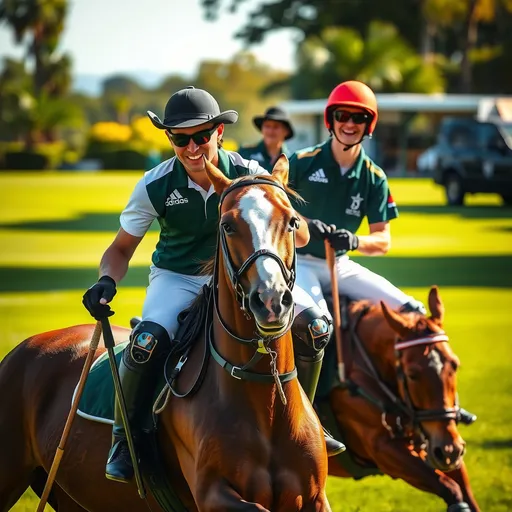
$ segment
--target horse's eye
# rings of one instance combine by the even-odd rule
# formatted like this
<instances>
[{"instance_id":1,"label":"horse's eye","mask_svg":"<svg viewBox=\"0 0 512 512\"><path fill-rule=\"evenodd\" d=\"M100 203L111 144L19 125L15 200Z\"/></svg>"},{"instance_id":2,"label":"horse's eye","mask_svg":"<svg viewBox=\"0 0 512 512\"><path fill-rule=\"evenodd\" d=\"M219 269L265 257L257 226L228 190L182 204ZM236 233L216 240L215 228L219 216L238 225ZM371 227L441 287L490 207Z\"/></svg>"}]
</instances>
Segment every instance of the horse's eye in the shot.
<instances>
[{"instance_id":1,"label":"horse's eye","mask_svg":"<svg viewBox=\"0 0 512 512\"><path fill-rule=\"evenodd\" d=\"M415 371L410 371L408 372L407 373L407 378L412 381L416 381L419 380L420 375L419 372Z\"/></svg>"},{"instance_id":2,"label":"horse's eye","mask_svg":"<svg viewBox=\"0 0 512 512\"><path fill-rule=\"evenodd\" d=\"M226 234L231 234L235 232L235 229L229 223L225 222L221 224L221 225Z\"/></svg>"},{"instance_id":3,"label":"horse's eye","mask_svg":"<svg viewBox=\"0 0 512 512\"><path fill-rule=\"evenodd\" d=\"M293 217L290 221L288 230L291 231L292 231L299 228L300 224L300 219L297 217Z\"/></svg>"}]
</instances>

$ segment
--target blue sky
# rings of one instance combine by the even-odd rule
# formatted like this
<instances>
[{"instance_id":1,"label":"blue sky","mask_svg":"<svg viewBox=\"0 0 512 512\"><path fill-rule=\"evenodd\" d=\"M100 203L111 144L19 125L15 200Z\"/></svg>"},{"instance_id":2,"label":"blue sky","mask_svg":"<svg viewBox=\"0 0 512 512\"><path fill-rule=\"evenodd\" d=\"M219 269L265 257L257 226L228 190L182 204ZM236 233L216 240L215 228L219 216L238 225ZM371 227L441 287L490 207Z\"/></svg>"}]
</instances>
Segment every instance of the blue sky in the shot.
<instances>
[{"instance_id":1,"label":"blue sky","mask_svg":"<svg viewBox=\"0 0 512 512\"><path fill-rule=\"evenodd\" d=\"M241 43L232 36L244 22L251 7L259 4L261 0L247 0L235 15L224 11L217 22L206 22L198 0L70 0L70 7L60 49L71 54L74 62L74 73L103 75L120 72L136 72L145 71L161 74L179 73L188 77L195 72L200 61L210 59L227 60L243 47ZM294 45L292 32L283 30L267 38L264 43L252 47L251 51L262 61L277 69L291 70L293 66ZM21 57L21 50L13 45L11 31L3 23L0 27L0 60L6 55Z\"/></svg>"}]
</instances>

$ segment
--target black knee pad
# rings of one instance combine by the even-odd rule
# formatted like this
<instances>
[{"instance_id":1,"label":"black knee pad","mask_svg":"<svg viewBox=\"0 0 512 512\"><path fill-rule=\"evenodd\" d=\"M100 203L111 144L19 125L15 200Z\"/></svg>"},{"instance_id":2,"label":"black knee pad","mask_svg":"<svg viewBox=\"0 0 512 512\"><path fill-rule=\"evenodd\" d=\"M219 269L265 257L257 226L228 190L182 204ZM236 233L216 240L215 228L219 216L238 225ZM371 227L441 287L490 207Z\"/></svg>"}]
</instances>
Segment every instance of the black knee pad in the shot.
<instances>
[{"instance_id":1,"label":"black knee pad","mask_svg":"<svg viewBox=\"0 0 512 512\"><path fill-rule=\"evenodd\" d=\"M402 305L399 311L402 312L406 313L411 312L417 312L424 315L427 315L428 313L425 307L422 302L412 299L412 300Z\"/></svg>"},{"instance_id":2,"label":"black knee pad","mask_svg":"<svg viewBox=\"0 0 512 512\"><path fill-rule=\"evenodd\" d=\"M161 356L166 354L170 347L170 338L166 329L159 324L151 321L141 321L133 330L130 337L130 345L124 352L124 361L127 366L134 369L157 359Z\"/></svg>"},{"instance_id":3,"label":"black knee pad","mask_svg":"<svg viewBox=\"0 0 512 512\"><path fill-rule=\"evenodd\" d=\"M295 318L292 327L295 353L300 356L304 356L310 358L315 358L322 355L324 350L330 339L333 331L332 322L321 310L317 305L301 311Z\"/></svg>"}]
</instances>

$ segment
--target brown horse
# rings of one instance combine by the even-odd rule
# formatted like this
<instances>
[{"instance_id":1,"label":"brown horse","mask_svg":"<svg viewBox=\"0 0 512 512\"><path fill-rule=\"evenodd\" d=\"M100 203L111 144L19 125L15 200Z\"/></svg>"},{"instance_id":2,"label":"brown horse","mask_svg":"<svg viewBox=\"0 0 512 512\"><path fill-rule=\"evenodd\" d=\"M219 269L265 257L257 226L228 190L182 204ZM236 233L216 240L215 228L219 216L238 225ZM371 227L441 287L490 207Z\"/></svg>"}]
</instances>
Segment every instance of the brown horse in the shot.
<instances>
[{"instance_id":1,"label":"brown horse","mask_svg":"<svg viewBox=\"0 0 512 512\"><path fill-rule=\"evenodd\" d=\"M463 459L465 444L457 429L458 409L456 386L456 376L459 360L448 344L448 338L442 329L444 308L436 286L430 290L428 303L432 315L428 318L419 313L397 313L384 305L378 306L361 301L350 304L343 340L343 352L348 371L348 387L334 386L328 395L328 401L349 453L329 459L329 474L340 477L352 477L341 458L351 454L352 460L371 471L375 468L394 478L400 478L417 488L437 495L445 501L450 512L466 510L479 511L470 486L467 470Z\"/></svg>"},{"instance_id":2,"label":"brown horse","mask_svg":"<svg viewBox=\"0 0 512 512\"><path fill-rule=\"evenodd\" d=\"M251 176L231 181L212 165L207 163L208 175L220 199L220 228L206 334L211 351L201 387L185 400L172 397L160 416L159 444L167 469L167 476L187 510L212 511L330 511L325 491L327 472L327 456L320 422L297 380L290 327L293 319L293 303L291 292L294 280L296 215L287 196L288 162L284 156L277 163L272 176ZM69 409L72 397L94 327L81 325L36 335L24 341L7 356L0 366L0 511L7 511L30 485L39 490L42 476L49 470ZM139 499L134 484L124 485L107 480L103 474L111 437L111 427L76 417L56 479L52 504L58 511L147 510L147 504L155 511L159 508L150 494L148 504ZM128 330L114 328L115 341L127 339Z\"/></svg>"}]
</instances>

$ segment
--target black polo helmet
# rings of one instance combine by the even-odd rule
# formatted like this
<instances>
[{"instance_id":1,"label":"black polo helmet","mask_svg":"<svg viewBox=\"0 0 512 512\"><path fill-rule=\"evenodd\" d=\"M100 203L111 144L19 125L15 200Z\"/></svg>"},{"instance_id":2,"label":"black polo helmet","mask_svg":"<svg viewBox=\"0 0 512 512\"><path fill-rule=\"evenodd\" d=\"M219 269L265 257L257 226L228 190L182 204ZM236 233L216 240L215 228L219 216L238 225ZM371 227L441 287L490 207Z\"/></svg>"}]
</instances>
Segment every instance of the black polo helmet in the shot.
<instances>
[{"instance_id":1,"label":"black polo helmet","mask_svg":"<svg viewBox=\"0 0 512 512\"><path fill-rule=\"evenodd\" d=\"M236 122L238 118L238 112L231 110L221 112L218 103L212 95L206 91L189 86L174 93L168 101L165 108L163 122L152 111L146 111L154 126L159 129L166 130L181 128L188 128L200 125L205 123L224 124L232 124Z\"/></svg>"},{"instance_id":2,"label":"black polo helmet","mask_svg":"<svg viewBox=\"0 0 512 512\"><path fill-rule=\"evenodd\" d=\"M290 120L286 112L281 108L276 106L272 106L267 109L264 115L256 116L253 118L253 122L259 131L261 131L264 120L271 120L280 122L286 126L289 131L288 135L285 138L286 141L294 136L294 131Z\"/></svg>"}]
</instances>

